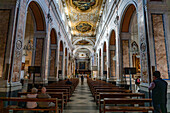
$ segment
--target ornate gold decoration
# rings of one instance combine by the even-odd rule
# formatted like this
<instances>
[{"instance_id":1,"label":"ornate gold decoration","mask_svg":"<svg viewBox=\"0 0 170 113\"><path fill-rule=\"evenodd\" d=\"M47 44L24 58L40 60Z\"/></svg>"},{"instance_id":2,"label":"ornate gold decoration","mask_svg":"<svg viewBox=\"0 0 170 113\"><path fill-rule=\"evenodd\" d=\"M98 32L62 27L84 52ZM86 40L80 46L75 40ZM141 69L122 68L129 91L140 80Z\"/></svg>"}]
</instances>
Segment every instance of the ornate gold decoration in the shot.
<instances>
[{"instance_id":1,"label":"ornate gold decoration","mask_svg":"<svg viewBox=\"0 0 170 113\"><path fill-rule=\"evenodd\" d=\"M76 30L78 30L78 31L83 33L86 32L93 30L92 29L92 25L90 23L86 22L81 22L77 25L76 26Z\"/></svg>"},{"instance_id":2,"label":"ornate gold decoration","mask_svg":"<svg viewBox=\"0 0 170 113\"><path fill-rule=\"evenodd\" d=\"M78 44L75 45L89 45L90 43L88 41L82 40L76 43Z\"/></svg>"},{"instance_id":3,"label":"ornate gold decoration","mask_svg":"<svg viewBox=\"0 0 170 113\"><path fill-rule=\"evenodd\" d=\"M90 10L94 7L98 5L97 4L98 0L70 0L71 5L75 7L77 10L86 11ZM97 2L96 3L96 1L97 1Z\"/></svg>"},{"instance_id":4,"label":"ornate gold decoration","mask_svg":"<svg viewBox=\"0 0 170 113\"><path fill-rule=\"evenodd\" d=\"M65 1L66 5L67 8L66 9L67 15L69 19L70 23L71 31L73 38L74 36L77 37L77 36L84 37L95 37L96 33L96 31L95 33L97 27L96 26L99 19L101 9L103 1L104 0L67 0ZM83 30L78 30L76 26L80 23L82 22L85 22L91 25L91 26L90 30L87 29L88 27L89 29L88 24L86 29L85 31L83 27ZM87 8L86 6L87 4ZM90 3L92 4L89 4Z\"/></svg>"}]
</instances>

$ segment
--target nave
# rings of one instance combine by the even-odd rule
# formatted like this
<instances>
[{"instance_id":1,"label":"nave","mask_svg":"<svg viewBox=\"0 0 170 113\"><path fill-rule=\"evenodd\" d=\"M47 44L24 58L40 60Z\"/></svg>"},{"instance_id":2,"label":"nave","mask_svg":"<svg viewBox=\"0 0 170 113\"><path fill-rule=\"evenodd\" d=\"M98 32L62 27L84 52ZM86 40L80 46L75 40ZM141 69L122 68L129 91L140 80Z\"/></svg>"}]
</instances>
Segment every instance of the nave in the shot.
<instances>
[{"instance_id":1,"label":"nave","mask_svg":"<svg viewBox=\"0 0 170 113\"><path fill-rule=\"evenodd\" d=\"M94 98L93 98L89 88L87 84L87 79L84 79L84 83L82 84L80 81L75 91L70 99L70 101L64 110L64 113L97 113L100 111L97 108L95 101L94 103Z\"/></svg>"},{"instance_id":2,"label":"nave","mask_svg":"<svg viewBox=\"0 0 170 113\"><path fill-rule=\"evenodd\" d=\"M89 79L90 90L94 99L96 90L92 85L102 83L103 87L105 85L109 88L104 82L115 84L114 88L125 86L128 90L132 90L133 93L136 92L144 93L146 97L153 98L152 94L158 94L155 98L163 96L159 99L164 101L164 107L167 107L167 112L162 113L170 113L170 0L0 0L0 98L2 97L0 105L0 113L2 108L12 104L8 102L3 106L2 101L10 101L13 99L19 102L20 101L29 102L31 100L21 98L18 94L26 95L31 92L32 87L36 87L40 93L42 86L46 86L48 94L54 99L40 100L42 99L31 99L32 102L39 101L45 101L57 103L61 106L55 106L55 109L45 109L48 110L63 111L64 112L77 112L82 108L82 112L87 112L84 110L97 110L95 103L91 99L90 92L85 81L83 86L82 84L77 82L76 78L81 75L97 80L96 82ZM158 93L153 93L156 87L149 88L155 79L154 74L155 70L160 72L160 78L166 85L156 88ZM66 79L70 79L74 85L65 85ZM18 110L21 108L6 108L9 110L13 109ZM21 110L31 110L25 107ZM81 99L85 96L89 96L85 99ZM108 89L101 89L104 91L108 91ZM72 101L67 101L69 97ZM84 101L79 105L79 101ZM41 109L37 108L34 108L38 111ZM53 84L52 87L48 85Z\"/></svg>"}]
</instances>

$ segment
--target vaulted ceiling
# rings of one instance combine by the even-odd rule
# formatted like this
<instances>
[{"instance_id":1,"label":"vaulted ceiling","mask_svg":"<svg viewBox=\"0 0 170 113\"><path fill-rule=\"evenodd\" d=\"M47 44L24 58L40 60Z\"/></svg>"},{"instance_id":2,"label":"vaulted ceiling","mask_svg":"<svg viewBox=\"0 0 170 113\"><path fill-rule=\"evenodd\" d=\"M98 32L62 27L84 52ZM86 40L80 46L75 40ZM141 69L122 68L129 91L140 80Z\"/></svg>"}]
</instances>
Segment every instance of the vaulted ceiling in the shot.
<instances>
[{"instance_id":1,"label":"vaulted ceiling","mask_svg":"<svg viewBox=\"0 0 170 113\"><path fill-rule=\"evenodd\" d=\"M95 45L96 38L96 34L99 23L103 12L104 4L106 0L63 0L64 5L65 9L66 16L68 20L68 24L71 29L72 41L72 43L73 45L76 50L76 54L74 56L81 59L84 58L89 58L91 52L87 49L84 49L85 45L87 48L87 46L91 48ZM81 48L80 49L76 49L77 48Z\"/></svg>"},{"instance_id":2,"label":"vaulted ceiling","mask_svg":"<svg viewBox=\"0 0 170 113\"><path fill-rule=\"evenodd\" d=\"M97 24L100 18L102 12L101 9L103 2L103 0L67 0L65 1L67 9L66 13L69 21L69 25L71 28L71 32L73 37L95 37L96 33Z\"/></svg>"}]
</instances>

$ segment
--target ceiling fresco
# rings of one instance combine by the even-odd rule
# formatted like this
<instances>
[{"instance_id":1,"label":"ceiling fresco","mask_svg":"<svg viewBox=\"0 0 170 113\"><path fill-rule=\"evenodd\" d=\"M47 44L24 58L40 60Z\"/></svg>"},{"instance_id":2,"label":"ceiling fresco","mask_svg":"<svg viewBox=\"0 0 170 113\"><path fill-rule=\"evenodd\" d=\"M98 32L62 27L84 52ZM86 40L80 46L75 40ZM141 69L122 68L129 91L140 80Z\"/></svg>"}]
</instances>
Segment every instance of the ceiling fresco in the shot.
<instances>
[{"instance_id":1,"label":"ceiling fresco","mask_svg":"<svg viewBox=\"0 0 170 113\"><path fill-rule=\"evenodd\" d=\"M96 0L70 0L72 1L72 5L73 3L77 9L78 8L80 10L84 11L88 10L93 7L96 3Z\"/></svg>"},{"instance_id":2,"label":"ceiling fresco","mask_svg":"<svg viewBox=\"0 0 170 113\"><path fill-rule=\"evenodd\" d=\"M65 3L66 3L67 11L67 17L70 22L70 26L72 35L74 37L95 37L96 33L97 24L100 18L101 14L101 9L103 2L103 0L66 0Z\"/></svg>"},{"instance_id":3,"label":"ceiling fresco","mask_svg":"<svg viewBox=\"0 0 170 113\"><path fill-rule=\"evenodd\" d=\"M76 26L76 30L83 33L86 32L91 31L92 27L88 22L81 22Z\"/></svg>"}]
</instances>

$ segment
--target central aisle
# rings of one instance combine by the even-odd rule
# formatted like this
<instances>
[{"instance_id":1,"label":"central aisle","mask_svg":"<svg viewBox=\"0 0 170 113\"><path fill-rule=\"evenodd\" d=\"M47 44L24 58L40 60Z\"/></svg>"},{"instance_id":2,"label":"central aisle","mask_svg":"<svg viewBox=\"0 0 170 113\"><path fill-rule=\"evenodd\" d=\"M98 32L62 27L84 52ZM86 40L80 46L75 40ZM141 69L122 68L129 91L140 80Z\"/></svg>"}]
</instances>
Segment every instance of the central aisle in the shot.
<instances>
[{"instance_id":1,"label":"central aisle","mask_svg":"<svg viewBox=\"0 0 170 113\"><path fill-rule=\"evenodd\" d=\"M81 81L80 81L78 86L77 87L75 91L71 97L70 102L69 100L68 104L64 110L64 113L97 113L99 112L97 108L95 101L94 103L94 98L93 98L89 88L87 84L87 80L85 77L84 82L84 83L85 84L81 85Z\"/></svg>"}]
</instances>

